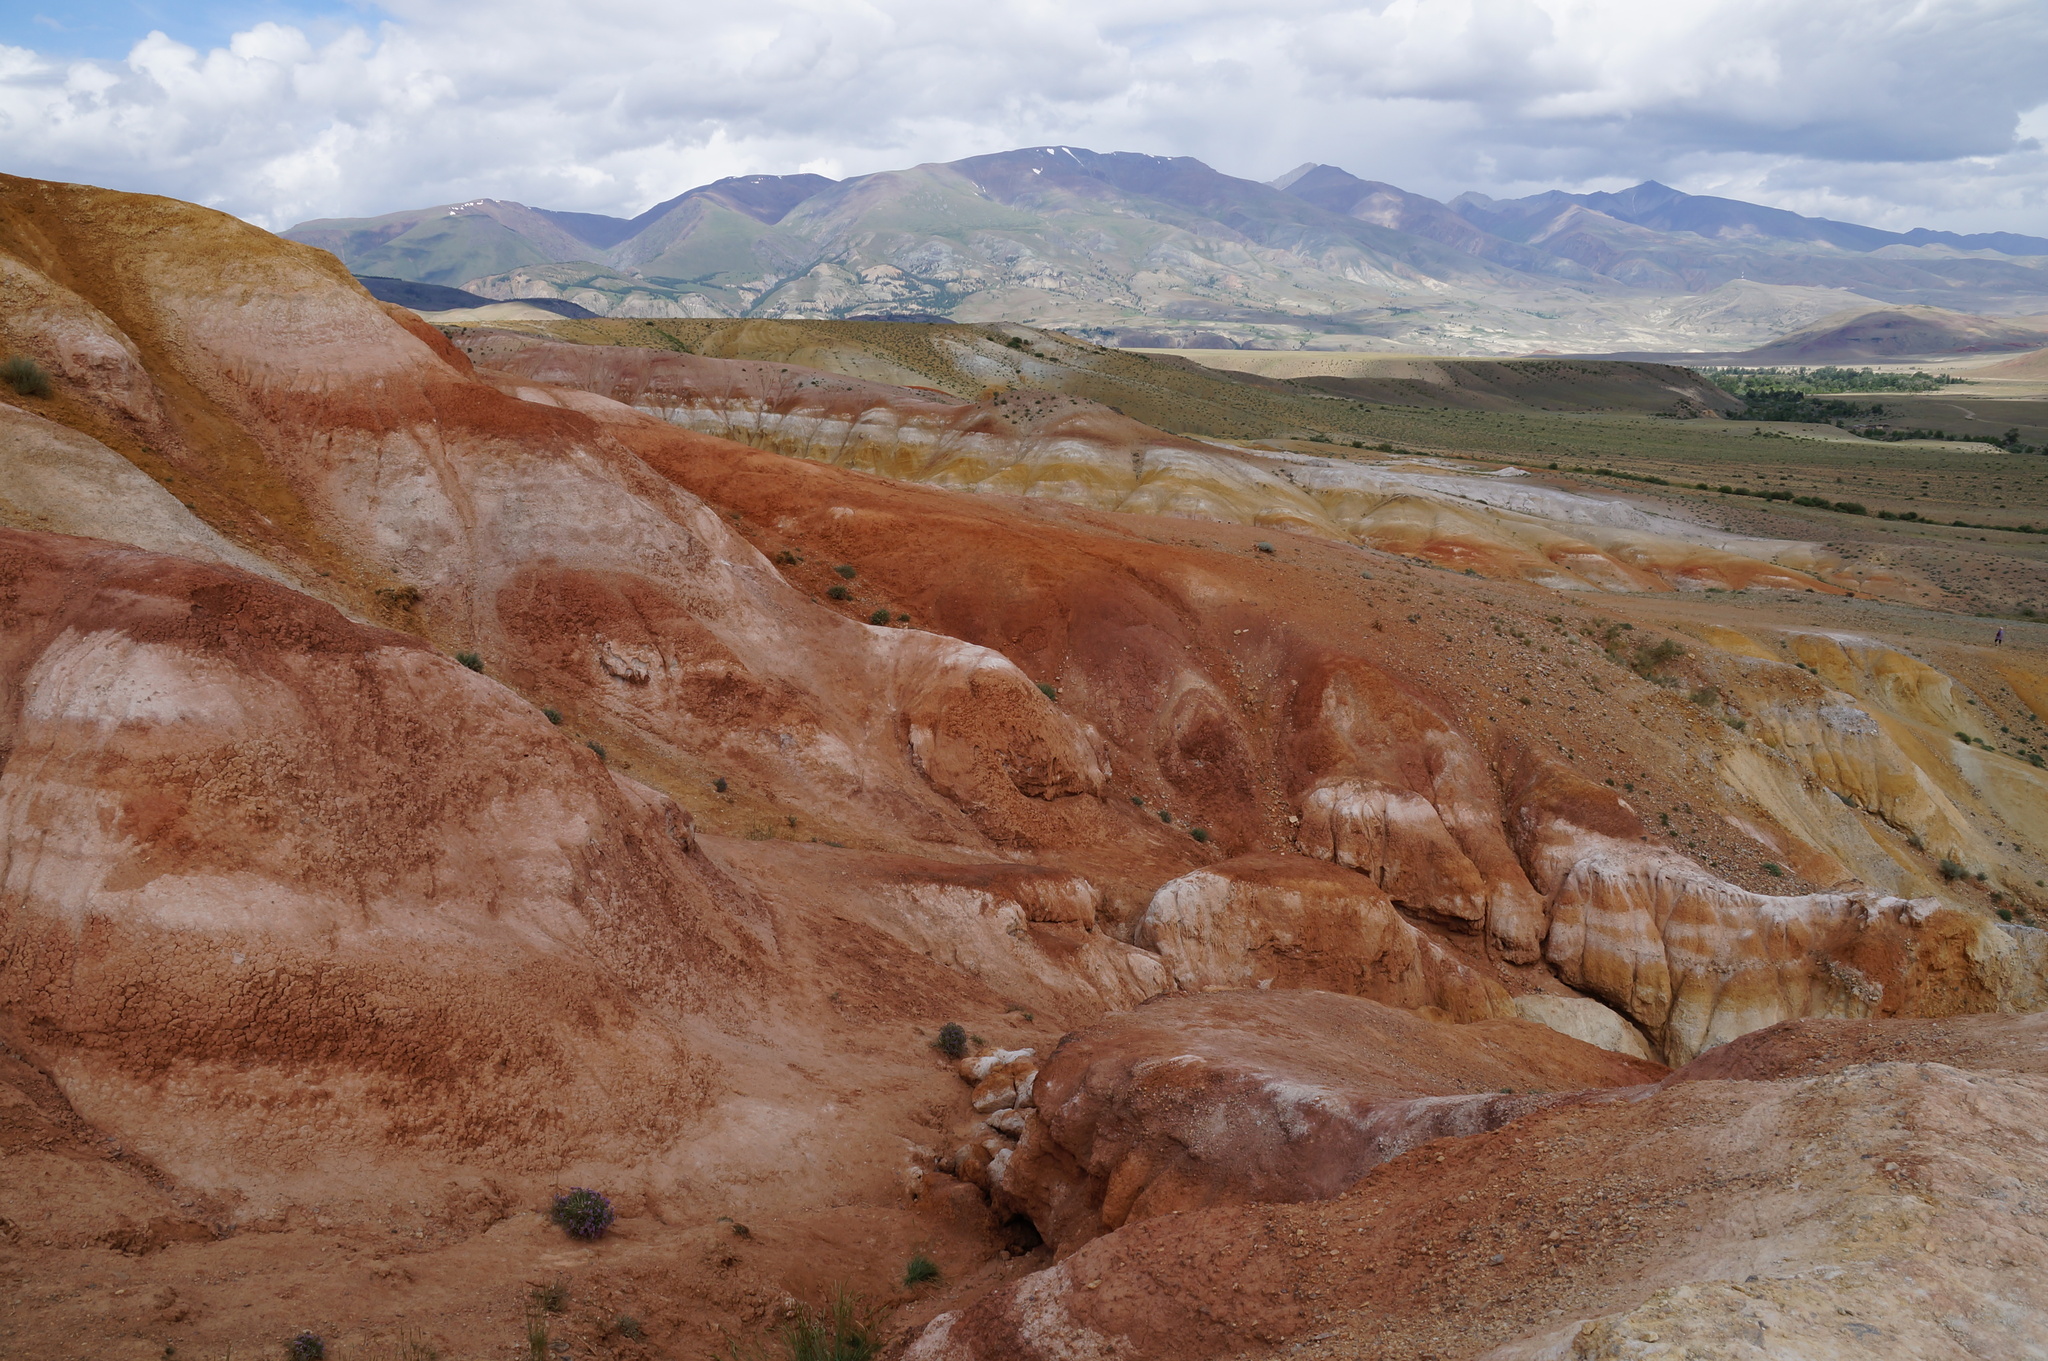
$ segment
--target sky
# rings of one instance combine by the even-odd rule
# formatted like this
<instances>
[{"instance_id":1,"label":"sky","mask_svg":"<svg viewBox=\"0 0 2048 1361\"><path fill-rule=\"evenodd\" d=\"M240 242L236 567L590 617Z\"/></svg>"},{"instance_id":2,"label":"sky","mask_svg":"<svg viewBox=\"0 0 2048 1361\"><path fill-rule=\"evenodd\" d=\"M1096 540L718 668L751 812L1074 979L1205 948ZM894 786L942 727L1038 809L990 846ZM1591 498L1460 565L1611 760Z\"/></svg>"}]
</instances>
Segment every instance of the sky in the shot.
<instances>
[{"instance_id":1,"label":"sky","mask_svg":"<svg viewBox=\"0 0 2048 1361\"><path fill-rule=\"evenodd\" d=\"M267 4L243 0L0 0L0 170L170 195L215 206L268 227L486 198L626 216L721 175L808 171L838 177L1045 143L1196 157L1230 174L1269 180L1304 162L1325 162L1434 197L1621 188L1644 179L1882 227L2048 232L2048 4L2041 0L853 0L577 0L401 0Z\"/></svg>"}]
</instances>

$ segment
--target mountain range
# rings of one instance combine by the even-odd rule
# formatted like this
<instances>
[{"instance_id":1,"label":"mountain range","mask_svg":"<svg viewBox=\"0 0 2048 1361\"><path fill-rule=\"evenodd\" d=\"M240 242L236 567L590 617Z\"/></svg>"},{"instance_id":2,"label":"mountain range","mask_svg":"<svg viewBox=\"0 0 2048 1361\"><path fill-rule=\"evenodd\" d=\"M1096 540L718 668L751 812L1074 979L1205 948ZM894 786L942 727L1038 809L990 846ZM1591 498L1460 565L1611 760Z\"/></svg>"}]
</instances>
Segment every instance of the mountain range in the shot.
<instances>
[{"instance_id":1,"label":"mountain range","mask_svg":"<svg viewBox=\"0 0 2048 1361\"><path fill-rule=\"evenodd\" d=\"M629 219L485 199L358 219L309 220L282 234L335 252L354 272L457 287L487 299L559 298L611 317L902 317L1022 321L1122 345L1420 349L1445 352L1739 350L1834 316L1891 304L2003 315L2048 311L2048 239L2005 233L1893 232L1644 183L1618 193L1547 193L1504 201L1467 193L1445 203L1327 165L1307 165L1267 183L1232 177L1191 158L1039 147L836 180L815 174L735 176L689 190Z\"/></svg>"}]
</instances>

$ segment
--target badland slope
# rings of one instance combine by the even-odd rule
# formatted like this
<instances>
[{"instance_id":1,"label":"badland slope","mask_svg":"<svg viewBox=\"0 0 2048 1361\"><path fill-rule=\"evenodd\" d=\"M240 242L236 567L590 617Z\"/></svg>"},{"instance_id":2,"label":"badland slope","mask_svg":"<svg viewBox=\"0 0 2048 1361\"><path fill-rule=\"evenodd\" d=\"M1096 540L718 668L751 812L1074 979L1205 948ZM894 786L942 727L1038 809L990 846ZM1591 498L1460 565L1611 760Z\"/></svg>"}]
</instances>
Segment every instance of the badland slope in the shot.
<instances>
[{"instance_id":1,"label":"badland slope","mask_svg":"<svg viewBox=\"0 0 2048 1361\"><path fill-rule=\"evenodd\" d=\"M2001 733L2048 692L2037 644L1989 648L1822 626L1848 590L1822 544L1705 542L1718 532L1590 494L1522 491L1516 479L1218 445L1058 392L949 393L758 360L442 332L367 295L334 257L184 203L0 178L0 343L46 377L0 393L0 1246L12 1347L34 1357L259 1351L307 1329L345 1350L485 1357L530 1344L673 1358L764 1342L836 1283L861 1291L917 1355L1198 1354L1303 1341L1317 1282L1283 1252L1212 1298L1213 1264L1289 1216L1350 1231L1359 1196L1389 1194L1396 1258L1351 1232L1340 1260L1446 1280L1444 1233L1507 1231L1488 1185L1555 1200L1582 1178L1660 1206L1749 1129L1811 1188L1909 1194L1864 1154L1963 1182L1885 1246L2000 1230L1997 1250L2030 1267L2040 1250L1989 1220L1978 1149L1999 1146L2024 1179L2031 1080L1928 1062L1908 1092L1890 1063L1828 1079L1786 1075L1652 1087L1664 1070L1771 1024L1835 1016L1928 1039L1919 1017L1969 1017L1963 1065L2043 1000L2041 779ZM1555 1287L1519 1257L1498 1340L1544 1305L1637 1324L1665 1285L1724 1297L1724 1226L1813 1216L1724 1175L1711 1208ZM1903 1337L1982 1304L1967 1262L1927 1275L1947 1293L1868 1306ZM1443 1317L1368 1289L1357 1304L1388 1346L1442 1351ZM580 1185L612 1198L613 1232L579 1243L545 1222L552 1195ZM1947 1150L1918 1163L1841 1114L1884 1099ZM1799 1238L1797 1271L1882 1272L1848 1231ZM1786 613L1693 620L1707 583ZM1200 1268L1169 1290L1137 1267L1163 1244ZM1010 1341L1019 1299L1057 1301Z\"/></svg>"},{"instance_id":2,"label":"badland slope","mask_svg":"<svg viewBox=\"0 0 2048 1361\"><path fill-rule=\"evenodd\" d=\"M1019 321L1121 345L1355 349L1469 353L1738 350L1868 301L2004 314L2045 310L2048 241L2010 234L1889 233L1645 184L1621 194L1550 194L1504 203L1467 195L1448 205L1327 166L1304 167L1267 185L1222 174L1196 160L1062 147L1029 148L835 181L814 175L737 177L692 189L629 220L483 200L370 218L299 223L285 235L336 252L352 269L462 287L495 299L553 295L607 316L818 318L907 315L966 322Z\"/></svg>"}]
</instances>

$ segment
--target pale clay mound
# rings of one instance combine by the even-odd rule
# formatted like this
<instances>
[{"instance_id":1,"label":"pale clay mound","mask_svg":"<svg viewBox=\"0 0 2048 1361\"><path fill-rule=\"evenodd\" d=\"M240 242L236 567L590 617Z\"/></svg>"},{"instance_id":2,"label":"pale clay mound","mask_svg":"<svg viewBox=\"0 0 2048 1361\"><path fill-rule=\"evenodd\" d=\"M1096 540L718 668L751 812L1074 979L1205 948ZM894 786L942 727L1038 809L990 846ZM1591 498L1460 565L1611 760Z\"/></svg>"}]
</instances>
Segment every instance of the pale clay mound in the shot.
<instances>
[{"instance_id":1,"label":"pale clay mound","mask_svg":"<svg viewBox=\"0 0 2048 1361\"><path fill-rule=\"evenodd\" d=\"M0 179L0 342L49 370L54 394L0 406L0 1276L14 1349L38 1357L256 1354L309 1327L346 1355L423 1339L452 1359L523 1347L527 1290L562 1275L571 1301L549 1326L580 1353L693 1358L766 1333L839 1282L880 1305L892 1344L933 1357L1744 1355L1762 1325L1815 1354L2028 1354L2041 1335L2037 1064L2044 961L2040 772L1986 748L2048 677L2035 650L1932 649L1840 627L1603 625L1576 603L1599 578L1662 598L1685 580L1785 582L1823 609L1827 566L1801 545L1709 541L1677 519L1430 468L1346 469L1180 441L1089 404L965 403L847 384L744 444L687 428L572 372L484 372L413 315L372 303L331 258L187 204ZM574 1245L537 1213L569 1185L604 1188L621 1216L606 1240ZM928 431L885 458L827 453L883 419ZM1378 538L1479 571L1468 578L1386 553ZM931 1050L946 1021L971 1035L962 1066ZM914 1251L939 1262L936 1284L904 1284ZM1986 878L1945 881L1944 855Z\"/></svg>"}]
</instances>

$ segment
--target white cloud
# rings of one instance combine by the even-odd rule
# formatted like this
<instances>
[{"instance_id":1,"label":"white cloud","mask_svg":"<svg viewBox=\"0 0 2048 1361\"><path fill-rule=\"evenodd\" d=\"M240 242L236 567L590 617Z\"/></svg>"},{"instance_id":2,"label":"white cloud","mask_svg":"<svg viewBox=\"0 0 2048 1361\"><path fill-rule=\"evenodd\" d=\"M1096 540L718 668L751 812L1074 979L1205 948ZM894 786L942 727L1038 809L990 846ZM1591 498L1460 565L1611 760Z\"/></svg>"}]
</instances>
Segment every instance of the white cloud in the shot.
<instances>
[{"instance_id":1,"label":"white cloud","mask_svg":"<svg viewBox=\"0 0 2048 1361\"><path fill-rule=\"evenodd\" d=\"M1229 172L1263 178L1313 158L1427 193L1619 186L1643 177L1886 225L2042 231L2048 199L2048 9L2030 0L1704 0L1682 6L1627 0L1004 0L757 0L745 5L604 0L578 5L389 0L390 22L317 39L292 26L262 22L206 52L152 32L120 62L57 62L22 47L0 47L0 130L12 171L191 197L271 225L487 196L625 214L718 175L816 167L849 174L1046 142L1197 156Z\"/></svg>"}]
</instances>

